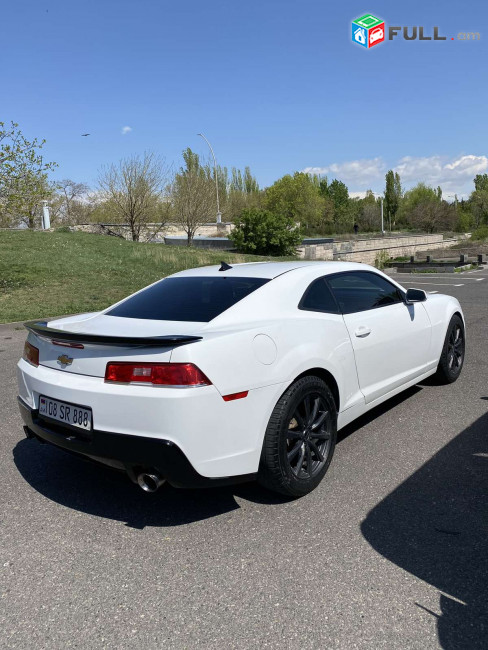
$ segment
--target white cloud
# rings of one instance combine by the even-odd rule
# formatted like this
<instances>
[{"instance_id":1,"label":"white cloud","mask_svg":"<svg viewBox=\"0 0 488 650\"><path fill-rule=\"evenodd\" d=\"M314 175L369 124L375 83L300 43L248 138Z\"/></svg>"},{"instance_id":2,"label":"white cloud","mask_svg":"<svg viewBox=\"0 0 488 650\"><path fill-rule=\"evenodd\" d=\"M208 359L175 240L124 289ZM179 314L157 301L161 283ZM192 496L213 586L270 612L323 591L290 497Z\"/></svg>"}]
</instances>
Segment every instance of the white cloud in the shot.
<instances>
[{"instance_id":1,"label":"white cloud","mask_svg":"<svg viewBox=\"0 0 488 650\"><path fill-rule=\"evenodd\" d=\"M349 197L353 199L358 198L358 199L362 199L365 198L367 191L368 190L364 190L362 191L355 191L349 192Z\"/></svg>"},{"instance_id":2,"label":"white cloud","mask_svg":"<svg viewBox=\"0 0 488 650\"><path fill-rule=\"evenodd\" d=\"M386 171L386 167L384 161L378 157L373 159L366 159L351 161L340 163L334 163L324 167L308 167L303 170L305 173L325 175L338 179L346 183L354 183L355 187L369 186L372 183L384 177Z\"/></svg>"},{"instance_id":3,"label":"white cloud","mask_svg":"<svg viewBox=\"0 0 488 650\"><path fill-rule=\"evenodd\" d=\"M442 173L442 165L440 156L422 157L413 157L407 156L400 159L396 166L393 168L395 172L399 172L402 182L406 183L423 181L429 184L436 182Z\"/></svg>"},{"instance_id":4,"label":"white cloud","mask_svg":"<svg viewBox=\"0 0 488 650\"><path fill-rule=\"evenodd\" d=\"M452 193L464 196L470 193L473 188L472 181L475 175L488 171L488 157L484 156L462 155L451 159L437 155L426 157L403 157L394 168L400 175L402 181L407 187L420 182L433 186L440 185L443 190L444 194Z\"/></svg>"},{"instance_id":5,"label":"white cloud","mask_svg":"<svg viewBox=\"0 0 488 650\"><path fill-rule=\"evenodd\" d=\"M124 135L125 135L131 132L132 130L133 129L129 126L123 126L121 130L121 134Z\"/></svg>"},{"instance_id":6,"label":"white cloud","mask_svg":"<svg viewBox=\"0 0 488 650\"><path fill-rule=\"evenodd\" d=\"M350 189L350 196L357 196L364 195L364 190L371 189L382 192L384 188L384 179L387 169L391 168L400 174L402 184L406 190L421 181L435 187L439 184L442 188L445 196L449 194L458 194L458 196L467 196L473 189L472 181L475 175L488 172L488 157L483 155L479 156L470 154L450 158L445 156L435 155L424 157L405 156L395 164L387 166L381 157L338 163L334 163L321 167L307 167L303 171L307 173L327 175L331 178L336 178L346 183Z\"/></svg>"}]
</instances>

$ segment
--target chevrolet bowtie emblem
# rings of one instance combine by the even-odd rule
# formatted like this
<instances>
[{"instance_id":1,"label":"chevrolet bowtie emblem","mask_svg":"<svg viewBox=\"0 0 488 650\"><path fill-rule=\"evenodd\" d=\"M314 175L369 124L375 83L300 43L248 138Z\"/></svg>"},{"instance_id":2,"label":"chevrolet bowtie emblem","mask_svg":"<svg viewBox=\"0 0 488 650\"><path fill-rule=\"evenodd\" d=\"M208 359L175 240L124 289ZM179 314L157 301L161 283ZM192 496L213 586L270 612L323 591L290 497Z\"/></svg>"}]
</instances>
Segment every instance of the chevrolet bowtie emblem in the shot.
<instances>
[{"instance_id":1,"label":"chevrolet bowtie emblem","mask_svg":"<svg viewBox=\"0 0 488 650\"><path fill-rule=\"evenodd\" d=\"M60 364L65 365L71 365L73 361L73 358L70 357L65 354L61 355L57 358L57 359Z\"/></svg>"}]
</instances>

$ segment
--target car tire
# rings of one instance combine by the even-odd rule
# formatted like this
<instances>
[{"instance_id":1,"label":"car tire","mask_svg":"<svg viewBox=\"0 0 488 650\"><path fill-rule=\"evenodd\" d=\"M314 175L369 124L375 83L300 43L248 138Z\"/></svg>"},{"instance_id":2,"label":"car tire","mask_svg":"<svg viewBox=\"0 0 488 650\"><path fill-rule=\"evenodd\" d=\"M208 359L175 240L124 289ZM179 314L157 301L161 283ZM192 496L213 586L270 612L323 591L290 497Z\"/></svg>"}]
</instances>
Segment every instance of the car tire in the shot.
<instances>
[{"instance_id":1,"label":"car tire","mask_svg":"<svg viewBox=\"0 0 488 650\"><path fill-rule=\"evenodd\" d=\"M464 361L465 353L465 335L464 324L460 316L455 314L452 318L449 324L446 335L436 374L438 380L446 384L455 382L461 373Z\"/></svg>"},{"instance_id":2,"label":"car tire","mask_svg":"<svg viewBox=\"0 0 488 650\"><path fill-rule=\"evenodd\" d=\"M317 487L327 471L333 456L337 435L337 410L334 398L327 384L317 376L305 376L293 383L280 398L273 411L266 430L257 479L261 485L273 491L292 497L299 497L307 494Z\"/></svg>"}]
</instances>

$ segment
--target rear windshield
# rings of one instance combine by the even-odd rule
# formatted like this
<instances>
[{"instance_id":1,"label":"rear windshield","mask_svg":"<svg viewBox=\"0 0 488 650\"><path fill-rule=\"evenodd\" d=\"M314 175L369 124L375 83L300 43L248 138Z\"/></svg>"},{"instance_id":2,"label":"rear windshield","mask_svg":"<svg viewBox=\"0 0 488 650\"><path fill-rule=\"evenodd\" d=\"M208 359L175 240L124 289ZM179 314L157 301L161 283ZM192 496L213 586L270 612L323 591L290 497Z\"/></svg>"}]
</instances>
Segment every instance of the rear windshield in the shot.
<instances>
[{"instance_id":1,"label":"rear windshield","mask_svg":"<svg viewBox=\"0 0 488 650\"><path fill-rule=\"evenodd\" d=\"M158 320L208 322L251 293L269 281L268 279L239 277L215 277L195 276L193 277L167 278L140 292L107 312L107 315L130 318Z\"/></svg>"}]
</instances>

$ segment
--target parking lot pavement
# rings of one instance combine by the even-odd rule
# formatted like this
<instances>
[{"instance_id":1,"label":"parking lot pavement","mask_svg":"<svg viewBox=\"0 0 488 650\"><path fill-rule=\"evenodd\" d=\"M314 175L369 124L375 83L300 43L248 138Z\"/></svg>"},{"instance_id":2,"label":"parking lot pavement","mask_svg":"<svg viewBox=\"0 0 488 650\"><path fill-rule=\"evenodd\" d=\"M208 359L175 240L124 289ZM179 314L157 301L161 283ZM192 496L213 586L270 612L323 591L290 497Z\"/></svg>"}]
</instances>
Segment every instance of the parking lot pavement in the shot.
<instances>
[{"instance_id":1,"label":"parking lot pavement","mask_svg":"<svg viewBox=\"0 0 488 650\"><path fill-rule=\"evenodd\" d=\"M466 286L472 283L476 283L483 282L488 277L486 269L482 268L483 269L467 271L460 273L399 273L395 271L387 271L387 274L400 284L406 287L418 287L423 289L429 293L450 293L450 289L453 289Z\"/></svg>"},{"instance_id":2,"label":"parking lot pavement","mask_svg":"<svg viewBox=\"0 0 488 650\"><path fill-rule=\"evenodd\" d=\"M0 558L1 581L0 642L1 648L262 648L473 649L488 647L488 611L486 603L488 511L488 414L488 273L427 278L426 289L453 294L462 302L467 322L468 352L461 380L447 387L428 382L405 392L343 430L327 479L310 495L294 502L276 497L251 484L222 489L183 491L167 488L148 496L119 474L84 462L55 449L23 438L16 402L15 364L23 348L24 331L0 325L0 417L1 521ZM401 276L404 286L420 286L421 277Z\"/></svg>"}]
</instances>

